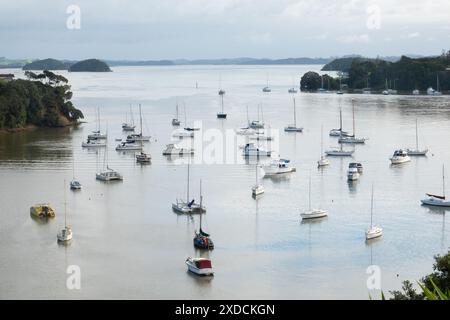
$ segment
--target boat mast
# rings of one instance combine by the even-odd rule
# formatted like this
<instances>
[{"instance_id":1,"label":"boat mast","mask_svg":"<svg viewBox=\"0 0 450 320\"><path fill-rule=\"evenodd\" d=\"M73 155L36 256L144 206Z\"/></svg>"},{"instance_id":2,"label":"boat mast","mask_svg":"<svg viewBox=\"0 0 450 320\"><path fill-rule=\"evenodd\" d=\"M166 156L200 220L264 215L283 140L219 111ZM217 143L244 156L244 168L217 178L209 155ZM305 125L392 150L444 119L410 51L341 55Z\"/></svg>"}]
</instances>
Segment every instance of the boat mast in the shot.
<instances>
[{"instance_id":1,"label":"boat mast","mask_svg":"<svg viewBox=\"0 0 450 320\"><path fill-rule=\"evenodd\" d=\"M200 233L202 230L202 197L203 199L202 194L202 181L200 178Z\"/></svg>"},{"instance_id":2,"label":"boat mast","mask_svg":"<svg viewBox=\"0 0 450 320\"><path fill-rule=\"evenodd\" d=\"M221 98L221 112L223 115L224 111L224 101L223 98L224 100L223 96L224 96L222 93Z\"/></svg>"},{"instance_id":3,"label":"boat mast","mask_svg":"<svg viewBox=\"0 0 450 320\"><path fill-rule=\"evenodd\" d=\"M418 150L418 121L416 117L416 150Z\"/></svg>"},{"instance_id":4,"label":"boat mast","mask_svg":"<svg viewBox=\"0 0 450 320\"><path fill-rule=\"evenodd\" d=\"M442 169L443 185L443 196L445 200L445 174L444 169L444 165L443 163Z\"/></svg>"},{"instance_id":5,"label":"boat mast","mask_svg":"<svg viewBox=\"0 0 450 320\"><path fill-rule=\"evenodd\" d=\"M294 115L294 126L296 129L296 109L295 98L293 98Z\"/></svg>"},{"instance_id":6,"label":"boat mast","mask_svg":"<svg viewBox=\"0 0 450 320\"><path fill-rule=\"evenodd\" d=\"M255 187L259 186L258 185L258 164L255 165L256 172L256 176Z\"/></svg>"},{"instance_id":7,"label":"boat mast","mask_svg":"<svg viewBox=\"0 0 450 320\"><path fill-rule=\"evenodd\" d=\"M355 119L354 104L354 100L352 100L352 106L353 122L353 137L355 137Z\"/></svg>"},{"instance_id":8,"label":"boat mast","mask_svg":"<svg viewBox=\"0 0 450 320\"><path fill-rule=\"evenodd\" d=\"M309 211L311 211L311 174L310 172L309 181Z\"/></svg>"},{"instance_id":9,"label":"boat mast","mask_svg":"<svg viewBox=\"0 0 450 320\"><path fill-rule=\"evenodd\" d=\"M342 132L342 126L343 128L342 122L343 124L342 117L342 108L343 107L339 106L340 120L340 126L339 130L341 134Z\"/></svg>"},{"instance_id":10,"label":"boat mast","mask_svg":"<svg viewBox=\"0 0 450 320\"><path fill-rule=\"evenodd\" d=\"M187 123L186 108L185 103L183 103L184 111L185 125L186 129L187 127Z\"/></svg>"},{"instance_id":11,"label":"boat mast","mask_svg":"<svg viewBox=\"0 0 450 320\"><path fill-rule=\"evenodd\" d=\"M321 159L323 159L323 123L321 126Z\"/></svg>"},{"instance_id":12,"label":"boat mast","mask_svg":"<svg viewBox=\"0 0 450 320\"><path fill-rule=\"evenodd\" d=\"M66 181L64 178L64 204L65 220L65 228L67 228L66 218L67 214L67 210L66 206L67 208L66 193L66 189L65 184L66 186Z\"/></svg>"},{"instance_id":13,"label":"boat mast","mask_svg":"<svg viewBox=\"0 0 450 320\"><path fill-rule=\"evenodd\" d=\"M372 184L372 188L371 201L371 217L370 228L372 228L373 224L373 205L374 195L373 188L374 190L373 186L373 182Z\"/></svg>"},{"instance_id":14,"label":"boat mast","mask_svg":"<svg viewBox=\"0 0 450 320\"><path fill-rule=\"evenodd\" d=\"M140 121L140 136L141 152L143 152L143 136L142 123L142 119L141 104L139 104Z\"/></svg>"},{"instance_id":15,"label":"boat mast","mask_svg":"<svg viewBox=\"0 0 450 320\"><path fill-rule=\"evenodd\" d=\"M188 161L187 172L187 199L186 204L190 203L189 202L189 189L190 185L189 187L190 173L190 164Z\"/></svg>"},{"instance_id":16,"label":"boat mast","mask_svg":"<svg viewBox=\"0 0 450 320\"><path fill-rule=\"evenodd\" d=\"M248 105L246 105L246 109L247 119L247 123L250 124L249 118Z\"/></svg>"}]
</instances>

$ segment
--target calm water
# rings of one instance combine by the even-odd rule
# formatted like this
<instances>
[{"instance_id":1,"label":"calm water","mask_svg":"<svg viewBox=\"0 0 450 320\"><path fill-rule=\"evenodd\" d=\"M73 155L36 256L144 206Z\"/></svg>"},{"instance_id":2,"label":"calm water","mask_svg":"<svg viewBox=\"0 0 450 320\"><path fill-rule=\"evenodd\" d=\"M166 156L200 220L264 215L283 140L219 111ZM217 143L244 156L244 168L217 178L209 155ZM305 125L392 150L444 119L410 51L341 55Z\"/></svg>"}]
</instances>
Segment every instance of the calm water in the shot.
<instances>
[{"instance_id":1,"label":"calm water","mask_svg":"<svg viewBox=\"0 0 450 320\"><path fill-rule=\"evenodd\" d=\"M287 90L305 71L318 70L318 66L185 66L179 67L119 67L106 74L66 73L74 90L74 102L85 114L87 122L77 128L47 129L0 136L0 298L138 298L200 299L205 298L273 298L277 299L342 298L368 299L366 268L372 264L380 265L383 291L397 289L404 279L416 280L432 270L433 255L446 252L450 242L445 211L421 207L419 201L426 192L441 192L441 167L444 162L450 170L450 149L447 142L450 132L450 102L448 97L417 97L372 95L296 94L298 121L306 129L300 134L286 134L281 129L292 121L292 100ZM186 193L186 166L161 155L164 145L170 142L171 124L177 99L180 104L180 119L184 118L182 105L186 105L188 124L200 119L204 129L234 129L246 123L246 104L251 118L256 118L257 105L262 103L265 121L274 129L279 129L279 153L296 164L297 172L280 179L262 179L266 193L258 200L252 199L250 190L255 178L255 166L248 164L192 164L191 169L191 194L198 198L199 179L203 181L204 202L209 210L204 218L205 229L212 234L216 247L209 255L217 272L214 279L199 279L187 273L184 261L187 256L200 255L192 246L193 233L198 226L198 217L178 216L171 211L171 203ZM338 126L339 103L343 109L345 129L351 130L351 98L355 99L357 135L370 138L365 145L357 146L353 159L362 162L365 170L360 180L351 186L346 182L346 170L351 158L331 160L331 165L321 171L315 167L320 153L320 130L324 124L324 149L337 145L337 138L328 137L328 131ZM137 103L143 104L144 134L152 134L152 140L144 149L152 155L152 164L147 166L136 165L133 154L115 152L116 138L124 138L120 126L132 103L137 121ZM108 163L123 174L124 182L106 184L95 180L96 169L103 166L104 153L81 149L81 143L96 126L96 107L100 107L102 128L108 128ZM417 158L402 166L390 167L389 158L395 148L415 145L415 118L419 118L420 145L430 148L429 157ZM308 207L308 176L312 176L312 204L329 210L329 218L315 223L299 223L299 213ZM383 238L368 245L364 240L364 232L370 221L370 193L372 182L375 187L375 221L385 229ZM29 207L38 202L50 202L57 211L57 217L45 225L30 218ZM64 186L67 190L68 219L74 231L74 241L67 247L57 245L56 234L64 223ZM81 290L66 290L66 267L77 264L81 269ZM225 107L229 117L226 121L217 120L219 75L225 92ZM68 190L74 160L76 177L83 183L83 190L74 193ZM268 73L272 91L269 95L261 93Z\"/></svg>"}]
</instances>

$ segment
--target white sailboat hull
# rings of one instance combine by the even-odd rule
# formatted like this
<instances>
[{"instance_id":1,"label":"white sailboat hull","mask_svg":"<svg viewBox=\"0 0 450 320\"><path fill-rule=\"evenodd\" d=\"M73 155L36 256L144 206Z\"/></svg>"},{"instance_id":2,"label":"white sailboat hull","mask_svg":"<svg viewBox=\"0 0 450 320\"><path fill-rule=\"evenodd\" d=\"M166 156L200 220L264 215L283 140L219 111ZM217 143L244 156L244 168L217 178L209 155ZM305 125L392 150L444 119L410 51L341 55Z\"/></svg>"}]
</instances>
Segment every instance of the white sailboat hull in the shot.
<instances>
[{"instance_id":1,"label":"white sailboat hull","mask_svg":"<svg viewBox=\"0 0 450 320\"><path fill-rule=\"evenodd\" d=\"M428 151L428 149L422 150L407 149L407 154L410 156L426 156L426 155Z\"/></svg>"},{"instance_id":2,"label":"white sailboat hull","mask_svg":"<svg viewBox=\"0 0 450 320\"><path fill-rule=\"evenodd\" d=\"M265 191L262 185L257 185L259 186L253 186L252 189L252 196L257 196L264 193Z\"/></svg>"},{"instance_id":3,"label":"white sailboat hull","mask_svg":"<svg viewBox=\"0 0 450 320\"><path fill-rule=\"evenodd\" d=\"M304 219L316 219L325 217L329 214L328 213L326 210L318 209L314 209L300 214L301 218Z\"/></svg>"},{"instance_id":4,"label":"white sailboat hull","mask_svg":"<svg viewBox=\"0 0 450 320\"><path fill-rule=\"evenodd\" d=\"M446 201L444 200L431 197L430 198L421 200L421 203L425 205L443 207L450 207L450 201Z\"/></svg>"},{"instance_id":5,"label":"white sailboat hull","mask_svg":"<svg viewBox=\"0 0 450 320\"><path fill-rule=\"evenodd\" d=\"M408 156L404 157L391 157L390 159L392 164L400 164L405 163L411 161L410 157Z\"/></svg>"},{"instance_id":6,"label":"white sailboat hull","mask_svg":"<svg viewBox=\"0 0 450 320\"><path fill-rule=\"evenodd\" d=\"M350 151L332 150L328 150L330 151L325 151L326 155L331 156L351 156L353 155L354 151Z\"/></svg>"},{"instance_id":7,"label":"white sailboat hull","mask_svg":"<svg viewBox=\"0 0 450 320\"><path fill-rule=\"evenodd\" d=\"M287 132L302 132L303 130L303 128L302 127L288 126L284 128L284 131Z\"/></svg>"},{"instance_id":8,"label":"white sailboat hull","mask_svg":"<svg viewBox=\"0 0 450 320\"><path fill-rule=\"evenodd\" d=\"M197 275L204 276L210 276L214 275L213 269L211 268L203 268L201 269L196 267L195 263L189 259L185 262L188 268L188 271L193 273Z\"/></svg>"},{"instance_id":9,"label":"white sailboat hull","mask_svg":"<svg viewBox=\"0 0 450 320\"><path fill-rule=\"evenodd\" d=\"M382 228L378 227L373 227L366 231L366 240L369 240L377 238L382 236L383 232L382 233Z\"/></svg>"},{"instance_id":10,"label":"white sailboat hull","mask_svg":"<svg viewBox=\"0 0 450 320\"><path fill-rule=\"evenodd\" d=\"M356 144L364 144L366 139L364 138L346 137L340 137L338 141L339 143Z\"/></svg>"}]
</instances>

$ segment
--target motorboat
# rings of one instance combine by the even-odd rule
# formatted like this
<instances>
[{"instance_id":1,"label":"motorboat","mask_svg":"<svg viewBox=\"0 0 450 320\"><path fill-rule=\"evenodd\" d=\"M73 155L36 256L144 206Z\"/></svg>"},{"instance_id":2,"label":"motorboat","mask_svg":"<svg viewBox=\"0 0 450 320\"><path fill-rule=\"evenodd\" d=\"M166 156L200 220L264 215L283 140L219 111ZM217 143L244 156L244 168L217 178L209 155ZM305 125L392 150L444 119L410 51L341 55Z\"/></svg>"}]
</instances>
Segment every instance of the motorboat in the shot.
<instances>
[{"instance_id":1,"label":"motorboat","mask_svg":"<svg viewBox=\"0 0 450 320\"><path fill-rule=\"evenodd\" d=\"M55 217L55 212L53 208L47 203L42 203L44 204L39 204L33 205L30 209L30 214L35 217L42 218L51 218Z\"/></svg>"},{"instance_id":2,"label":"motorboat","mask_svg":"<svg viewBox=\"0 0 450 320\"><path fill-rule=\"evenodd\" d=\"M80 182L76 180L72 180L70 183L70 189L73 190L79 190L83 187L82 186Z\"/></svg>"},{"instance_id":3,"label":"motorboat","mask_svg":"<svg viewBox=\"0 0 450 320\"><path fill-rule=\"evenodd\" d=\"M166 147L166 149L164 149L162 154L165 155L190 155L194 154L194 149L190 148L185 148L181 147L176 144L167 144Z\"/></svg>"},{"instance_id":4,"label":"motorboat","mask_svg":"<svg viewBox=\"0 0 450 320\"><path fill-rule=\"evenodd\" d=\"M407 149L407 154L410 156L426 156L428 149L419 150L418 135L418 121L416 118L416 144L415 149Z\"/></svg>"},{"instance_id":5,"label":"motorboat","mask_svg":"<svg viewBox=\"0 0 450 320\"><path fill-rule=\"evenodd\" d=\"M349 163L349 168L356 168L359 174L362 174L363 172L363 167L361 163L354 162L350 162L352 163Z\"/></svg>"},{"instance_id":6,"label":"motorboat","mask_svg":"<svg viewBox=\"0 0 450 320\"><path fill-rule=\"evenodd\" d=\"M292 124L290 124L286 127L284 129L285 132L302 132L303 130L303 128L301 127L297 127L296 114L296 109L295 98L293 98L293 117L294 123Z\"/></svg>"},{"instance_id":7,"label":"motorboat","mask_svg":"<svg viewBox=\"0 0 450 320\"><path fill-rule=\"evenodd\" d=\"M438 195L427 193L425 194L429 197L428 198L421 200L422 204L431 206L446 207L450 207L450 201L446 199L445 190L445 175L444 166L443 164L442 171L442 186L443 190L442 191L442 195Z\"/></svg>"},{"instance_id":8,"label":"motorboat","mask_svg":"<svg viewBox=\"0 0 450 320\"><path fill-rule=\"evenodd\" d=\"M311 206L311 176L310 174L309 181L309 206L308 210L300 214L302 220L315 219L323 218L327 216L328 216L328 211L323 209L312 209Z\"/></svg>"},{"instance_id":9,"label":"motorboat","mask_svg":"<svg viewBox=\"0 0 450 320\"><path fill-rule=\"evenodd\" d=\"M224 113L224 94L225 94L224 90L222 94L219 94L221 99L221 111L217 113L217 118L220 119L226 119L228 114ZM219 91L220 93L220 90Z\"/></svg>"},{"instance_id":10,"label":"motorboat","mask_svg":"<svg viewBox=\"0 0 450 320\"><path fill-rule=\"evenodd\" d=\"M399 150L395 150L393 155L390 159L391 163L394 164L399 164L411 161L410 157L408 155L407 151L406 151L402 149L397 149Z\"/></svg>"},{"instance_id":11,"label":"motorboat","mask_svg":"<svg viewBox=\"0 0 450 320\"><path fill-rule=\"evenodd\" d=\"M194 258L188 257L185 262L188 268L188 271L200 276L210 276L214 275L214 272L213 272L211 260L204 258Z\"/></svg>"},{"instance_id":12,"label":"motorboat","mask_svg":"<svg viewBox=\"0 0 450 320\"><path fill-rule=\"evenodd\" d=\"M139 163L150 163L151 161L151 157L150 155L145 153L142 150L140 153L136 154L136 161Z\"/></svg>"},{"instance_id":13,"label":"motorboat","mask_svg":"<svg viewBox=\"0 0 450 320\"><path fill-rule=\"evenodd\" d=\"M371 214L370 225L369 229L365 232L366 238L366 240L369 240L381 237L383 233L383 231L381 227L373 225L373 205L374 201L373 192L373 184L372 186L371 206Z\"/></svg>"},{"instance_id":14,"label":"motorboat","mask_svg":"<svg viewBox=\"0 0 450 320\"><path fill-rule=\"evenodd\" d=\"M357 168L355 167L349 167L347 173L347 180L350 181L355 181L359 179L360 175Z\"/></svg>"},{"instance_id":15,"label":"motorboat","mask_svg":"<svg viewBox=\"0 0 450 320\"><path fill-rule=\"evenodd\" d=\"M296 168L291 166L290 164L290 160L284 159L277 159L266 165L262 166L263 171L264 169L265 176L275 176L277 175L290 173L296 171Z\"/></svg>"},{"instance_id":16,"label":"motorboat","mask_svg":"<svg viewBox=\"0 0 450 320\"><path fill-rule=\"evenodd\" d=\"M243 156L271 156L272 151L269 151L259 147L252 143L247 143L244 147L243 152Z\"/></svg>"}]
</instances>

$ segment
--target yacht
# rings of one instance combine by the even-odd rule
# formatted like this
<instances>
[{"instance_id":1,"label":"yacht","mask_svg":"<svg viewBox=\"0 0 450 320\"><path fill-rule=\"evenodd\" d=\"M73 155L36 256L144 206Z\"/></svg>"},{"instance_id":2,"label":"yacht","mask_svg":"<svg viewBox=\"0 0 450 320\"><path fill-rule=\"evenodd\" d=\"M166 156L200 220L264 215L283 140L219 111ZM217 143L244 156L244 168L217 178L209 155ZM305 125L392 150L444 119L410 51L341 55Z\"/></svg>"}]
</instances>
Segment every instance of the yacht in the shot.
<instances>
[{"instance_id":1,"label":"yacht","mask_svg":"<svg viewBox=\"0 0 450 320\"><path fill-rule=\"evenodd\" d=\"M349 168L356 168L359 174L362 174L363 172L363 167L361 163L353 162L351 163L349 163Z\"/></svg>"},{"instance_id":2,"label":"yacht","mask_svg":"<svg viewBox=\"0 0 450 320\"><path fill-rule=\"evenodd\" d=\"M88 137L89 140L103 140L107 139L107 134L102 134L98 129L97 131L93 131L92 134L89 134Z\"/></svg>"},{"instance_id":3,"label":"yacht","mask_svg":"<svg viewBox=\"0 0 450 320\"><path fill-rule=\"evenodd\" d=\"M364 138L356 138L355 133L355 116L354 107L354 103L352 100L352 106L353 124L353 130L352 135L346 136L340 136L339 140L338 141L339 143L358 144L364 144L366 139Z\"/></svg>"},{"instance_id":4,"label":"yacht","mask_svg":"<svg viewBox=\"0 0 450 320\"><path fill-rule=\"evenodd\" d=\"M134 131L135 128L131 103L130 106L130 121L129 123L127 118L125 121L122 125L122 130L125 131Z\"/></svg>"},{"instance_id":5,"label":"yacht","mask_svg":"<svg viewBox=\"0 0 450 320\"><path fill-rule=\"evenodd\" d=\"M295 98L293 98L293 117L294 123L289 125L286 127L284 129L285 132L302 132L303 130L303 128L301 127L297 127L296 116L296 109Z\"/></svg>"},{"instance_id":6,"label":"yacht","mask_svg":"<svg viewBox=\"0 0 450 320\"><path fill-rule=\"evenodd\" d=\"M249 123L249 128L254 129L263 129L264 127L264 123L259 120L254 120Z\"/></svg>"},{"instance_id":7,"label":"yacht","mask_svg":"<svg viewBox=\"0 0 450 320\"><path fill-rule=\"evenodd\" d=\"M294 172L296 171L296 168L291 166L290 164L290 160L284 159L276 159L278 160L273 160L270 164L262 166L263 170L264 170L265 176L275 176L280 174L284 174Z\"/></svg>"},{"instance_id":8,"label":"yacht","mask_svg":"<svg viewBox=\"0 0 450 320\"><path fill-rule=\"evenodd\" d=\"M270 92L271 92L271 88L269 86L268 74L267 76L267 81L266 85L262 90L262 91L267 93Z\"/></svg>"},{"instance_id":9,"label":"yacht","mask_svg":"<svg viewBox=\"0 0 450 320\"><path fill-rule=\"evenodd\" d=\"M271 151L266 150L262 148L255 146L255 144L253 143L248 143L244 146L243 151L243 156L247 157L250 156L271 156Z\"/></svg>"},{"instance_id":10,"label":"yacht","mask_svg":"<svg viewBox=\"0 0 450 320\"><path fill-rule=\"evenodd\" d=\"M190 155L194 154L194 149L190 148L183 148L179 146L176 144L167 144L165 149L164 149L162 154L165 155Z\"/></svg>"},{"instance_id":11,"label":"yacht","mask_svg":"<svg viewBox=\"0 0 450 320\"><path fill-rule=\"evenodd\" d=\"M217 113L217 118L220 119L226 119L228 114L224 113L224 99L225 91L221 89L219 91L219 95L221 99L221 111Z\"/></svg>"},{"instance_id":12,"label":"yacht","mask_svg":"<svg viewBox=\"0 0 450 320\"><path fill-rule=\"evenodd\" d=\"M190 200L189 192L190 190L190 165L188 162L187 169L187 194L186 201L180 200L182 199L177 199L175 203L172 203L172 208L174 212L184 214L190 214L197 213L206 212L206 210L205 206L203 206L202 202L198 203L195 202L195 199ZM201 189L201 185L200 188L200 199L202 199Z\"/></svg>"},{"instance_id":13,"label":"yacht","mask_svg":"<svg viewBox=\"0 0 450 320\"><path fill-rule=\"evenodd\" d=\"M91 148L106 147L106 142L101 140L95 139L89 139L88 137L87 142L82 142L82 147L85 148Z\"/></svg>"},{"instance_id":14,"label":"yacht","mask_svg":"<svg viewBox=\"0 0 450 320\"><path fill-rule=\"evenodd\" d=\"M339 107L339 111L340 127L337 129L331 129L329 135L331 136L340 137L344 137L349 136L351 135L347 132L343 130L342 125L342 109L343 108Z\"/></svg>"},{"instance_id":15,"label":"yacht","mask_svg":"<svg viewBox=\"0 0 450 320\"><path fill-rule=\"evenodd\" d=\"M142 134L142 116L141 105L139 104L140 123L140 127L141 131L138 137L140 142L141 152L138 154L136 154L136 161L139 163L143 164L147 164L151 162L151 158L150 154L145 153L143 149L143 142L144 140Z\"/></svg>"},{"instance_id":16,"label":"yacht","mask_svg":"<svg viewBox=\"0 0 450 320\"><path fill-rule=\"evenodd\" d=\"M297 89L296 89L293 87L291 87L288 91L288 93L297 93L298 92Z\"/></svg>"},{"instance_id":17,"label":"yacht","mask_svg":"<svg viewBox=\"0 0 450 320\"><path fill-rule=\"evenodd\" d=\"M176 138L190 138L194 137L194 133L193 131L177 130L173 132L172 136Z\"/></svg>"},{"instance_id":18,"label":"yacht","mask_svg":"<svg viewBox=\"0 0 450 320\"><path fill-rule=\"evenodd\" d=\"M107 170L105 170L96 174L96 179L102 181L124 180L121 174L114 170L108 167L107 166Z\"/></svg>"},{"instance_id":19,"label":"yacht","mask_svg":"<svg viewBox=\"0 0 450 320\"><path fill-rule=\"evenodd\" d=\"M373 204L374 200L373 193L373 184L372 187L371 206L371 213L370 226L368 230L367 230L365 234L366 236L366 240L369 240L377 238L382 236L383 232L382 228L378 226L374 226L373 223Z\"/></svg>"},{"instance_id":20,"label":"yacht","mask_svg":"<svg viewBox=\"0 0 450 320\"><path fill-rule=\"evenodd\" d=\"M392 164L399 164L403 163L408 162L411 160L409 156L408 155L407 151L406 151L402 149L397 149L399 150L395 150L393 155L390 159Z\"/></svg>"},{"instance_id":21,"label":"yacht","mask_svg":"<svg viewBox=\"0 0 450 320\"><path fill-rule=\"evenodd\" d=\"M420 150L418 144L418 121L416 117L416 145L415 149L407 149L407 154L410 156L426 156L428 149L426 149Z\"/></svg>"},{"instance_id":22,"label":"yacht","mask_svg":"<svg viewBox=\"0 0 450 320\"><path fill-rule=\"evenodd\" d=\"M343 149L343 144L340 144L340 148L338 149L334 149L325 151L325 154L328 156L352 156L354 152L354 150L348 150L348 151Z\"/></svg>"},{"instance_id":23,"label":"yacht","mask_svg":"<svg viewBox=\"0 0 450 320\"><path fill-rule=\"evenodd\" d=\"M309 181L309 206L308 210L300 214L302 220L315 219L326 217L328 214L329 213L325 210L321 209L312 209L311 206L311 176L310 174Z\"/></svg>"},{"instance_id":24,"label":"yacht","mask_svg":"<svg viewBox=\"0 0 450 320\"><path fill-rule=\"evenodd\" d=\"M442 191L442 195L438 195L427 193L425 194L429 197L428 198L421 200L422 204L431 206L446 207L450 207L450 201L446 199L445 190L445 177L444 164L442 167L442 186L443 190Z\"/></svg>"},{"instance_id":25,"label":"yacht","mask_svg":"<svg viewBox=\"0 0 450 320\"><path fill-rule=\"evenodd\" d=\"M194 258L188 257L185 262L188 268L188 271L200 276L212 276L214 273L212 267L212 265L211 260L204 258Z\"/></svg>"},{"instance_id":26,"label":"yacht","mask_svg":"<svg viewBox=\"0 0 450 320\"><path fill-rule=\"evenodd\" d=\"M126 141L129 142L134 142L139 141L146 142L150 141L151 137L152 136L145 136L141 134L143 133L140 133L136 134L132 134L128 135Z\"/></svg>"},{"instance_id":27,"label":"yacht","mask_svg":"<svg viewBox=\"0 0 450 320\"><path fill-rule=\"evenodd\" d=\"M439 90L439 78L437 74L437 87L435 91L432 87L429 87L427 90L427 94L430 95L442 95L442 94Z\"/></svg>"},{"instance_id":28,"label":"yacht","mask_svg":"<svg viewBox=\"0 0 450 320\"><path fill-rule=\"evenodd\" d=\"M64 190L64 211L65 209L64 220L65 224L64 229L60 230L61 231L57 234L57 238L58 242L69 242L72 238L73 235L71 227L67 225L67 211L66 194L65 187ZM65 180L64 182L64 187L65 185Z\"/></svg>"},{"instance_id":29,"label":"yacht","mask_svg":"<svg viewBox=\"0 0 450 320\"><path fill-rule=\"evenodd\" d=\"M241 135L250 136L255 135L255 134L257 131L256 130L249 127L245 127L243 128L237 129L236 132L237 135Z\"/></svg>"},{"instance_id":30,"label":"yacht","mask_svg":"<svg viewBox=\"0 0 450 320\"><path fill-rule=\"evenodd\" d=\"M202 213L200 210L200 226L199 231L195 233L193 241L194 247L201 249L211 250L214 249L214 243L209 234L203 231L202 228ZM202 196L200 196L200 207L202 207ZM201 180L200 182L200 189L201 187ZM201 195L201 190L200 193Z\"/></svg>"},{"instance_id":31,"label":"yacht","mask_svg":"<svg viewBox=\"0 0 450 320\"><path fill-rule=\"evenodd\" d=\"M412 94L415 95L420 95L420 91L417 89L416 89L412 91Z\"/></svg>"},{"instance_id":32,"label":"yacht","mask_svg":"<svg viewBox=\"0 0 450 320\"><path fill-rule=\"evenodd\" d=\"M274 140L274 136L270 135L266 135L263 130L262 132L258 130L254 132L254 134L249 136L249 139L253 140L262 141L270 141Z\"/></svg>"},{"instance_id":33,"label":"yacht","mask_svg":"<svg viewBox=\"0 0 450 320\"><path fill-rule=\"evenodd\" d=\"M70 183L70 189L73 190L80 190L82 187L81 183L77 180L75 178L75 160L74 156L72 156L72 160L73 164L72 163L73 169L73 177Z\"/></svg>"},{"instance_id":34,"label":"yacht","mask_svg":"<svg viewBox=\"0 0 450 320\"><path fill-rule=\"evenodd\" d=\"M175 118L172 119L172 126L179 126L181 122L180 122L179 118L179 114L178 103L176 105L176 114Z\"/></svg>"},{"instance_id":35,"label":"yacht","mask_svg":"<svg viewBox=\"0 0 450 320\"><path fill-rule=\"evenodd\" d=\"M137 144L133 142L122 142L116 146L116 151L138 151L142 150L142 146L141 144Z\"/></svg>"},{"instance_id":36,"label":"yacht","mask_svg":"<svg viewBox=\"0 0 450 320\"><path fill-rule=\"evenodd\" d=\"M256 165L256 170L255 168L256 176L255 185L251 188L252 190L252 195L253 197L257 197L259 195L263 194L265 191L263 186L259 183L258 178L258 165Z\"/></svg>"},{"instance_id":37,"label":"yacht","mask_svg":"<svg viewBox=\"0 0 450 320\"><path fill-rule=\"evenodd\" d=\"M329 165L330 163L329 159L328 159L324 156L323 147L323 124L321 127L321 150L320 155L321 153L320 159L318 161L318 167L321 167Z\"/></svg>"}]
</instances>

